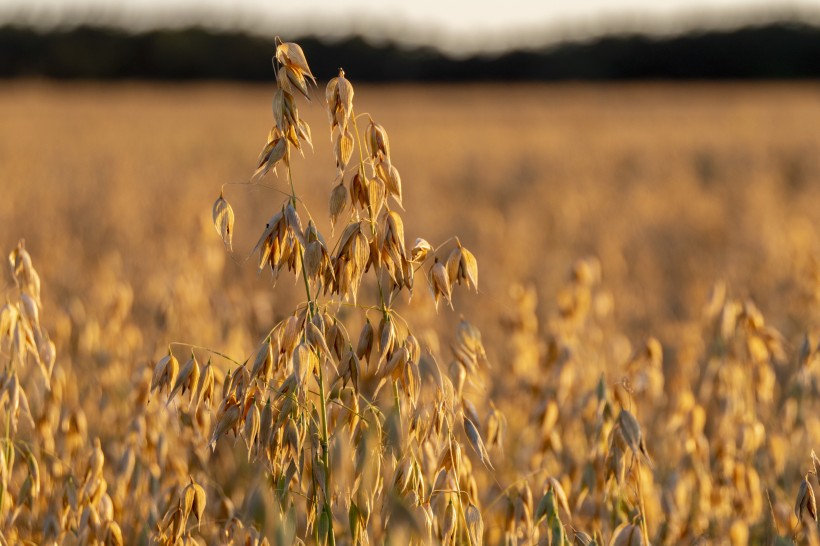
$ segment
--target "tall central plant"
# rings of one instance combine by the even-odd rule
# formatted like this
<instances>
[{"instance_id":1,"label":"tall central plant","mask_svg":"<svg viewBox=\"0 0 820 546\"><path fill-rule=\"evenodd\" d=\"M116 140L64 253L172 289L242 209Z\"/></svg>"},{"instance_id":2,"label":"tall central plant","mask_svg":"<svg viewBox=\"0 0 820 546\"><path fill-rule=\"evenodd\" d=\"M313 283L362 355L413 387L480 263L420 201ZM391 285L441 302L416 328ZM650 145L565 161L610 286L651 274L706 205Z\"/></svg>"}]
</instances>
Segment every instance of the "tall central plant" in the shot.
<instances>
[{"instance_id":1,"label":"tall central plant","mask_svg":"<svg viewBox=\"0 0 820 546\"><path fill-rule=\"evenodd\" d=\"M402 182L392 158L387 131L368 116L366 121L354 112L354 89L342 70L327 84L326 97L337 179L329 198L331 225L345 225L336 241L329 244L312 220L298 192L292 169L293 154L313 145L311 129L300 116L297 104L299 94L308 100L315 79L299 45L278 41L274 61L278 84L273 100L274 125L259 158L252 182L281 170L290 192L267 223L256 246L260 271L269 268L276 278L285 268L301 279L306 297L290 316L272 327L252 356L225 376L209 446L213 448L231 432L244 438L250 458L264 466L272 479L280 508L297 539L333 545L344 532L348 543L380 543L403 536L417 543L429 543L435 536L444 543L482 544L483 526L470 460L463 454L462 439L469 443L482 464L491 465L474 405L462 398L465 379L474 377L485 357L478 330L462 320L452 346L456 361L445 374L440 370L433 349L420 342L393 304L402 292L412 293L416 276L422 273L437 309L442 300L452 308L452 289L458 283L477 290L478 275L476 259L455 237L437 249L422 238L407 246L402 215ZM171 351L155 368L152 390L168 387L170 400L188 388L195 409L214 398L214 372L210 363L202 370L194 353L181 369ZM201 515L186 498L199 499L193 479L160 526L161 537L170 544L186 536L188 514ZM214 223L228 249L232 249L234 211L221 193L213 208ZM354 336L352 321L343 321L339 311L343 306L361 311L361 330ZM359 292L365 278L371 278L375 303L362 303ZM491 411L488 427L496 432L501 418Z\"/></svg>"}]
</instances>

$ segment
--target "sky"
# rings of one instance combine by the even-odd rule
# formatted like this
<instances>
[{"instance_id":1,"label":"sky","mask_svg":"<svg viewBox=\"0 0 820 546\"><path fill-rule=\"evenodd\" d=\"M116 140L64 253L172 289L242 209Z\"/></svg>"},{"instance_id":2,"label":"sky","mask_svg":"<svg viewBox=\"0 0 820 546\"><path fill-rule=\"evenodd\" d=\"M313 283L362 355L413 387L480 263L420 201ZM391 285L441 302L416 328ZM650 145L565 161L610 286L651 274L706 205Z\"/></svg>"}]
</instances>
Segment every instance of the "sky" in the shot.
<instances>
[{"instance_id":1,"label":"sky","mask_svg":"<svg viewBox=\"0 0 820 546\"><path fill-rule=\"evenodd\" d=\"M47 26L76 22L93 22L141 29L199 23L218 28L243 29L260 34L271 32L301 34L309 32L332 36L342 36L355 32L371 37L415 45L432 45L446 51L470 53L549 43L565 39L581 39L611 31L637 31L653 33L667 33L698 27L729 27L744 23L770 19L774 16L800 18L820 16L820 0L479 0L473 1L437 0L74 0L0 0L0 18L21 20Z\"/></svg>"}]
</instances>

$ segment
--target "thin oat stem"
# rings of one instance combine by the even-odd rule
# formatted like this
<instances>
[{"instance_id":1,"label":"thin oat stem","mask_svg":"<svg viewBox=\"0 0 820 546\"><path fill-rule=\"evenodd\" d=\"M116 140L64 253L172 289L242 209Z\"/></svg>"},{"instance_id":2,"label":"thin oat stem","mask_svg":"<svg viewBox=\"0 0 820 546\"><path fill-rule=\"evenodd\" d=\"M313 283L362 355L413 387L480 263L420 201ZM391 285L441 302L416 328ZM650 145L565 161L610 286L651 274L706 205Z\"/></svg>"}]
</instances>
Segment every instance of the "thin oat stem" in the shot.
<instances>
[{"instance_id":1,"label":"thin oat stem","mask_svg":"<svg viewBox=\"0 0 820 546\"><path fill-rule=\"evenodd\" d=\"M398 422L399 430L402 431L402 410L398 386L398 380L393 379L393 390L394 400L398 417Z\"/></svg>"},{"instance_id":2,"label":"thin oat stem","mask_svg":"<svg viewBox=\"0 0 820 546\"><path fill-rule=\"evenodd\" d=\"M276 493L282 493L286 492L293 495L298 496L308 501L310 500L309 496L302 492L292 488L288 487L289 488L272 488L272 491Z\"/></svg>"},{"instance_id":3,"label":"thin oat stem","mask_svg":"<svg viewBox=\"0 0 820 546\"><path fill-rule=\"evenodd\" d=\"M497 496L484 508L483 512L487 511L498 502L503 499L506 494L520 483L525 483L532 477L543 472L543 469L537 469L522 476L501 490ZM496 484L500 487L500 485L496 480Z\"/></svg>"},{"instance_id":4,"label":"thin oat stem","mask_svg":"<svg viewBox=\"0 0 820 546\"><path fill-rule=\"evenodd\" d=\"M780 534L779 527L775 515L773 506L771 501L769 488L766 489L766 494L772 520L772 524L776 534L778 537Z\"/></svg>"},{"instance_id":5,"label":"thin oat stem","mask_svg":"<svg viewBox=\"0 0 820 546\"><path fill-rule=\"evenodd\" d=\"M432 250L427 257L436 255L442 248L452 241L456 241L460 246L460 239L456 236L452 236L432 249ZM418 264L418 266L413 269L413 274L417 273L418 271L422 269L427 261L426 257L423 261ZM429 279L428 282L429 285Z\"/></svg>"},{"instance_id":6,"label":"thin oat stem","mask_svg":"<svg viewBox=\"0 0 820 546\"><path fill-rule=\"evenodd\" d=\"M172 346L180 346L205 351L211 354L218 356L231 362L239 366L243 365L234 359L218 351L209 348L204 346L196 345L183 342L175 342L169 342L169 351Z\"/></svg>"},{"instance_id":7,"label":"thin oat stem","mask_svg":"<svg viewBox=\"0 0 820 546\"><path fill-rule=\"evenodd\" d=\"M12 446L10 445L10 427L11 411L6 411L4 439L7 445L5 447L5 461L12 461L11 456ZM6 489L5 482L1 488L0 486L0 513L2 513L5 499ZM8 472L11 473L12 468L8 468Z\"/></svg>"},{"instance_id":8,"label":"thin oat stem","mask_svg":"<svg viewBox=\"0 0 820 546\"><path fill-rule=\"evenodd\" d=\"M370 422L361 412L357 411L343 403L337 400L331 399L330 402L346 410L352 414L355 415L365 422L370 424ZM309 392L314 392L313 390Z\"/></svg>"},{"instance_id":9,"label":"thin oat stem","mask_svg":"<svg viewBox=\"0 0 820 546\"><path fill-rule=\"evenodd\" d=\"M348 307L358 309L364 311L367 315L367 312L371 311L375 311L382 312L382 308L379 306L369 306L361 304L355 303L357 304L342 301L335 302L333 303L337 303L340 307Z\"/></svg>"},{"instance_id":10,"label":"thin oat stem","mask_svg":"<svg viewBox=\"0 0 820 546\"><path fill-rule=\"evenodd\" d=\"M258 187L270 190L281 194L288 197L293 197L289 193L285 191L270 185L259 182L254 182L250 181L238 182L226 182L222 184L220 190L221 194L226 186L243 186ZM297 200L302 201L297 196Z\"/></svg>"},{"instance_id":11,"label":"thin oat stem","mask_svg":"<svg viewBox=\"0 0 820 546\"><path fill-rule=\"evenodd\" d=\"M366 410L371 411L377 419L377 421L380 417L383 421L385 418L384 414L380 408L372 402L367 399L363 394L359 394L359 398L364 401L365 406ZM381 421L378 422L381 424Z\"/></svg>"},{"instance_id":12,"label":"thin oat stem","mask_svg":"<svg viewBox=\"0 0 820 546\"><path fill-rule=\"evenodd\" d=\"M322 437L321 441L322 453L322 463L324 467L325 475L325 489L324 508L327 513L329 522L329 545L335 546L335 538L333 528L333 518L330 503L329 493L331 490L331 471L329 462L328 447L328 435L326 398L324 386L323 370L324 366L319 365L319 379L320 397Z\"/></svg>"},{"instance_id":13,"label":"thin oat stem","mask_svg":"<svg viewBox=\"0 0 820 546\"><path fill-rule=\"evenodd\" d=\"M433 248L433 254L437 253L439 250L452 241L454 241L458 244L460 245L460 241L458 237L456 236L451 236L443 242L441 243L437 246Z\"/></svg>"}]
</instances>

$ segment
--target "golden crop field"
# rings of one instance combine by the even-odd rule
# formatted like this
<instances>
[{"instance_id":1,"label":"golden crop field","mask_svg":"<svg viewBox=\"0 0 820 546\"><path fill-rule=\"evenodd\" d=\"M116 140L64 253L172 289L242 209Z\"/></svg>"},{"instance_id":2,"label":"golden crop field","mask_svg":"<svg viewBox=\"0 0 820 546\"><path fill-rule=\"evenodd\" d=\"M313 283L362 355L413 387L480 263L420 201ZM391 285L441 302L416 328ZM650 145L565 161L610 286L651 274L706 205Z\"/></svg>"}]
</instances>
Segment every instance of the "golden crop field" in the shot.
<instances>
[{"instance_id":1,"label":"golden crop field","mask_svg":"<svg viewBox=\"0 0 820 546\"><path fill-rule=\"evenodd\" d=\"M104 84L0 83L0 246L11 256L2 276L4 306L0 312L0 544L764 544L819 543L814 495L820 439L820 214L820 87L814 84L719 84L380 86L353 85L352 111L344 89L332 96L335 132L330 131L324 89L330 76L320 75L312 102L290 89L299 113L270 136L269 156L285 143L288 129L305 150L263 177L251 180L274 119L270 107L277 86ZM299 118L311 126L314 151L297 132ZM230 253L213 224L216 211L224 237L232 214ZM353 153L331 141L349 130ZM285 55L281 66L299 77L299 63ZM355 173L366 190L350 203ZM401 207L398 202L392 166L401 174Z\"/></svg>"}]
</instances>

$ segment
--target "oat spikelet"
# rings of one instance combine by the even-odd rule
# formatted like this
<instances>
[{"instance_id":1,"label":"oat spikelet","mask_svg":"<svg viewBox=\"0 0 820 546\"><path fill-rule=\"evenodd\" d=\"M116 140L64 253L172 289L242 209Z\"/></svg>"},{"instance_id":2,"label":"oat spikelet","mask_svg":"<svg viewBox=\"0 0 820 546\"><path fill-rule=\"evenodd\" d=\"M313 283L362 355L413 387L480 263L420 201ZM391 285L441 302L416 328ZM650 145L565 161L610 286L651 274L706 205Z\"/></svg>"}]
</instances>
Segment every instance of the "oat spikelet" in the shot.
<instances>
[{"instance_id":1,"label":"oat spikelet","mask_svg":"<svg viewBox=\"0 0 820 546\"><path fill-rule=\"evenodd\" d=\"M462 284L463 280L469 288L471 288L477 292L478 272L477 262L473 254L459 243L457 247L449 254L447 261L447 270L449 278L451 284Z\"/></svg>"},{"instance_id":2,"label":"oat spikelet","mask_svg":"<svg viewBox=\"0 0 820 546\"><path fill-rule=\"evenodd\" d=\"M200 367L193 353L190 358L179 372L167 400L167 405L169 405L176 395L178 393L184 394L186 390L193 392L196 388L198 384L200 375Z\"/></svg>"},{"instance_id":3,"label":"oat spikelet","mask_svg":"<svg viewBox=\"0 0 820 546\"><path fill-rule=\"evenodd\" d=\"M192 397L189 405L193 405L195 413L201 404L206 403L210 407L213 397L215 385L215 378L212 364L209 360L204 369L200 374L199 381L197 382L196 391Z\"/></svg>"},{"instance_id":4,"label":"oat spikelet","mask_svg":"<svg viewBox=\"0 0 820 546\"><path fill-rule=\"evenodd\" d=\"M256 403L251 403L250 407L246 414L243 430L243 434L248 448L248 462L250 462L254 448L258 441L260 435L261 419L261 415Z\"/></svg>"},{"instance_id":5,"label":"oat spikelet","mask_svg":"<svg viewBox=\"0 0 820 546\"><path fill-rule=\"evenodd\" d=\"M298 44L290 42L280 43L277 47L275 57L277 61L286 66L297 70L309 78L315 83L315 79L310 70L303 51Z\"/></svg>"},{"instance_id":6,"label":"oat spikelet","mask_svg":"<svg viewBox=\"0 0 820 546\"><path fill-rule=\"evenodd\" d=\"M635 456L639 457L652 467L651 461L649 458L640 426L636 418L628 411L622 409L618 419L618 428L625 441Z\"/></svg>"},{"instance_id":7,"label":"oat spikelet","mask_svg":"<svg viewBox=\"0 0 820 546\"><path fill-rule=\"evenodd\" d=\"M371 158L379 160L385 159L390 160L390 148L387 133L381 125L374 123L371 118L365 134L365 139L368 145L368 149Z\"/></svg>"},{"instance_id":8,"label":"oat spikelet","mask_svg":"<svg viewBox=\"0 0 820 546\"><path fill-rule=\"evenodd\" d=\"M162 389L166 386L172 388L175 383L179 369L179 361L170 353L160 360L155 367L150 388L151 392Z\"/></svg>"},{"instance_id":9,"label":"oat spikelet","mask_svg":"<svg viewBox=\"0 0 820 546\"><path fill-rule=\"evenodd\" d=\"M455 543L456 533L456 510L451 500L446 507L441 529L441 534L442 544L448 545Z\"/></svg>"},{"instance_id":10,"label":"oat spikelet","mask_svg":"<svg viewBox=\"0 0 820 546\"><path fill-rule=\"evenodd\" d=\"M278 127L274 127L269 134L268 139L265 145L262 149L257 160L257 167L251 178L251 181L256 181L260 179L271 170L275 172L276 167L279 162L286 159L288 151L287 141Z\"/></svg>"},{"instance_id":11,"label":"oat spikelet","mask_svg":"<svg viewBox=\"0 0 820 546\"><path fill-rule=\"evenodd\" d=\"M336 159L336 164L339 175L342 175L352 155L354 142L353 135L349 130L344 130L346 131L336 133L334 137L334 152Z\"/></svg>"},{"instance_id":12,"label":"oat spikelet","mask_svg":"<svg viewBox=\"0 0 820 546\"><path fill-rule=\"evenodd\" d=\"M353 101L354 91L352 85L345 77L344 71L340 68L338 77L331 79L326 88L326 97L331 134L333 136L334 129L338 128L340 133L345 133L353 108Z\"/></svg>"},{"instance_id":13,"label":"oat spikelet","mask_svg":"<svg viewBox=\"0 0 820 546\"><path fill-rule=\"evenodd\" d=\"M216 230L222 239L228 251L232 251L232 240L234 228L234 213L232 208L226 200L221 192L219 197L215 202L213 206L213 219Z\"/></svg>"},{"instance_id":14,"label":"oat spikelet","mask_svg":"<svg viewBox=\"0 0 820 546\"><path fill-rule=\"evenodd\" d=\"M39 306L41 305L40 294L40 279L38 273L33 267L31 258L25 247L25 243L24 239L20 239L17 246L9 255L9 262L16 285L25 293L29 294Z\"/></svg>"},{"instance_id":15,"label":"oat spikelet","mask_svg":"<svg viewBox=\"0 0 820 546\"><path fill-rule=\"evenodd\" d=\"M571 512L570 507L566 493L560 482L555 477L549 477L547 480L547 486L548 490L554 492L556 500L561 508L563 508L567 515L571 517Z\"/></svg>"},{"instance_id":16,"label":"oat spikelet","mask_svg":"<svg viewBox=\"0 0 820 546\"><path fill-rule=\"evenodd\" d=\"M241 417L242 409L234 397L227 401L226 408L223 412L215 428L211 439L208 446L213 450L215 450L215 445L218 439L224 434L237 426Z\"/></svg>"},{"instance_id":17,"label":"oat spikelet","mask_svg":"<svg viewBox=\"0 0 820 546\"><path fill-rule=\"evenodd\" d=\"M480 512L476 506L470 503L465 512L465 520L471 543L476 546L482 546L483 544L484 526L483 519Z\"/></svg>"},{"instance_id":18,"label":"oat spikelet","mask_svg":"<svg viewBox=\"0 0 820 546\"><path fill-rule=\"evenodd\" d=\"M795 515L799 521L802 521L804 512L808 512L809 516L815 521L818 521L816 501L812 485L810 483L807 474L801 482L799 490L796 499L794 511Z\"/></svg>"},{"instance_id":19,"label":"oat spikelet","mask_svg":"<svg viewBox=\"0 0 820 546\"><path fill-rule=\"evenodd\" d=\"M179 505L182 510L182 517L186 522L191 514L197 519L197 527L199 528L204 511L207 497L203 488L194 481L192 477L189 477L189 482L180 494L180 501Z\"/></svg>"},{"instance_id":20,"label":"oat spikelet","mask_svg":"<svg viewBox=\"0 0 820 546\"><path fill-rule=\"evenodd\" d=\"M283 91L291 94L296 90L309 101L311 100L309 93L307 81L303 71L292 65L282 65L277 72L277 84Z\"/></svg>"},{"instance_id":21,"label":"oat spikelet","mask_svg":"<svg viewBox=\"0 0 820 546\"><path fill-rule=\"evenodd\" d=\"M478 430L474 423L465 415L463 418L463 424L465 432L470 443L473 448L478 455L483 464L493 470L494 468L489 458L487 450Z\"/></svg>"},{"instance_id":22,"label":"oat spikelet","mask_svg":"<svg viewBox=\"0 0 820 546\"><path fill-rule=\"evenodd\" d=\"M417 238L411 250L411 261L416 263L420 263L424 261L427 256L433 249L429 242L422 238Z\"/></svg>"},{"instance_id":23,"label":"oat spikelet","mask_svg":"<svg viewBox=\"0 0 820 546\"><path fill-rule=\"evenodd\" d=\"M401 177L398 170L388 159L380 160L376 165L375 170L378 178L382 180L385 185L388 194L393 197L399 206L403 209L402 200L402 188Z\"/></svg>"},{"instance_id":24,"label":"oat spikelet","mask_svg":"<svg viewBox=\"0 0 820 546\"><path fill-rule=\"evenodd\" d=\"M453 308L451 297L451 291L449 279L444 265L439 262L437 257L436 260L430 271L430 285L434 300L436 310L438 310L439 302L442 296L451 308Z\"/></svg>"},{"instance_id":25,"label":"oat spikelet","mask_svg":"<svg viewBox=\"0 0 820 546\"><path fill-rule=\"evenodd\" d=\"M330 198L330 207L331 223L334 228L338 218L347 206L348 196L348 191L341 180L340 183L332 190Z\"/></svg>"},{"instance_id":26,"label":"oat spikelet","mask_svg":"<svg viewBox=\"0 0 820 546\"><path fill-rule=\"evenodd\" d=\"M359 360L366 359L369 365L374 344L374 330L368 318L365 324L363 327L358 340L356 354Z\"/></svg>"}]
</instances>

